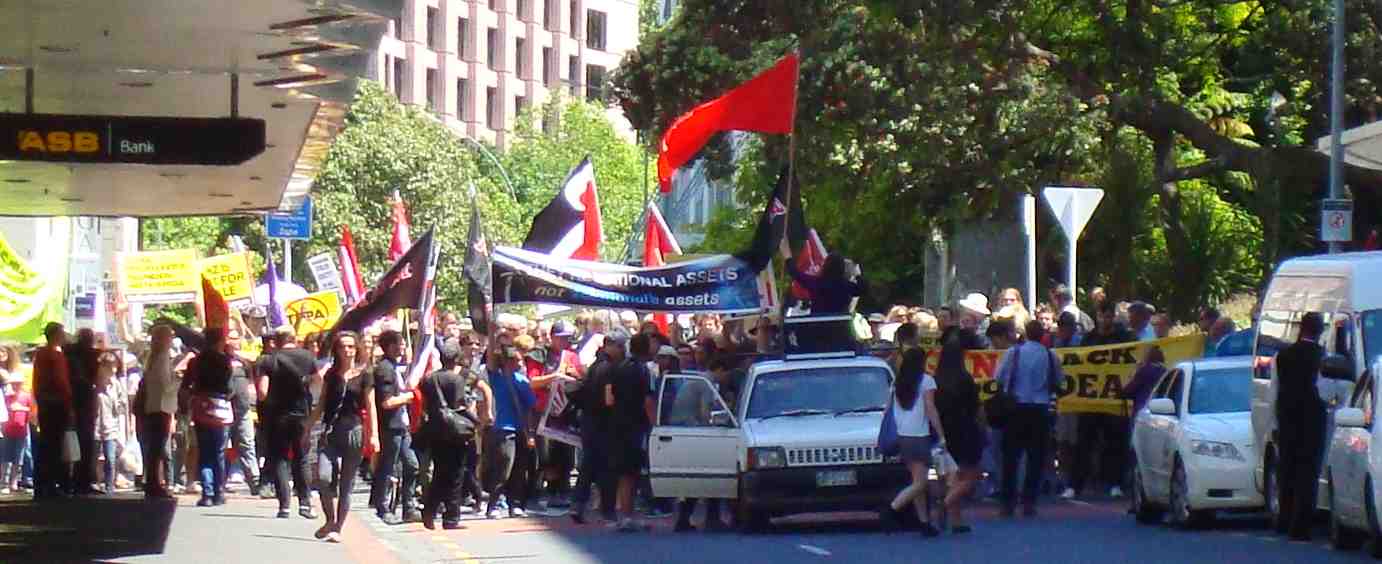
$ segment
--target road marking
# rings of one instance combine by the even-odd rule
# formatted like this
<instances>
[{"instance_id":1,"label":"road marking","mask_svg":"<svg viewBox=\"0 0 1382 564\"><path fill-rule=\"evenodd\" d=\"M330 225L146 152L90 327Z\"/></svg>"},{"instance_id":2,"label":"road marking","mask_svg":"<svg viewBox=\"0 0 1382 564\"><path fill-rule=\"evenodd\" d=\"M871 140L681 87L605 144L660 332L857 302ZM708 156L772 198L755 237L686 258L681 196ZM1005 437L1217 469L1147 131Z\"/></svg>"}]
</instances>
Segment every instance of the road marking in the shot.
<instances>
[{"instance_id":1,"label":"road marking","mask_svg":"<svg viewBox=\"0 0 1382 564\"><path fill-rule=\"evenodd\" d=\"M830 551L823 548L811 545L799 544L798 548L818 556L826 557L833 556Z\"/></svg>"},{"instance_id":2,"label":"road marking","mask_svg":"<svg viewBox=\"0 0 1382 564\"><path fill-rule=\"evenodd\" d=\"M1070 500L1065 500L1069 503L1088 507L1094 505L1092 503L1080 500L1072 499L1068 499Z\"/></svg>"}]
</instances>

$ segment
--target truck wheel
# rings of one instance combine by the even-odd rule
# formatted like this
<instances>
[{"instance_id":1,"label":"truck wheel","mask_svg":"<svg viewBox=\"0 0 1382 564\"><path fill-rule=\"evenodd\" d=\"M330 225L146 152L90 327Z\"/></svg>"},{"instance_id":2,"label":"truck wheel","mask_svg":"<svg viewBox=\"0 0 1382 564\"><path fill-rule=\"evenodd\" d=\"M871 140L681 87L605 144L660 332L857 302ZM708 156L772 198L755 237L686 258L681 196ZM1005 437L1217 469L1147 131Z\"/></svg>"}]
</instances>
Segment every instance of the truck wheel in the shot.
<instances>
[{"instance_id":1,"label":"truck wheel","mask_svg":"<svg viewBox=\"0 0 1382 564\"><path fill-rule=\"evenodd\" d=\"M1164 512L1161 508L1150 502L1146 496L1144 484L1139 470L1134 470L1133 499L1134 512L1137 522L1143 524L1155 524L1161 522Z\"/></svg>"},{"instance_id":2,"label":"truck wheel","mask_svg":"<svg viewBox=\"0 0 1382 564\"><path fill-rule=\"evenodd\" d=\"M748 534L755 534L765 532L771 528L771 521L766 512L756 509L746 503L741 503L736 514L736 525L741 533Z\"/></svg>"}]
</instances>

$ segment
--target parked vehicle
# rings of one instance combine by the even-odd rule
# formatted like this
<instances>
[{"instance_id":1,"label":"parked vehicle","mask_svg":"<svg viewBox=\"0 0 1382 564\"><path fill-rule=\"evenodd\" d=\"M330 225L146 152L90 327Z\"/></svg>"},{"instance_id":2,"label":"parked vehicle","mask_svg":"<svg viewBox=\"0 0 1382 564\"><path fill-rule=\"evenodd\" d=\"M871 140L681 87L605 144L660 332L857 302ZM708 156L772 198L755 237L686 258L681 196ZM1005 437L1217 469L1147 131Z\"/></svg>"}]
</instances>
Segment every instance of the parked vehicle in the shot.
<instances>
[{"instance_id":1,"label":"parked vehicle","mask_svg":"<svg viewBox=\"0 0 1382 564\"><path fill-rule=\"evenodd\" d=\"M1374 423L1375 407L1378 401L1376 379L1381 364L1375 362L1372 369L1359 378L1353 395L1346 407L1340 408L1335 415L1335 431L1327 451L1324 474L1326 502L1330 511L1330 542L1338 549L1355 549L1370 537L1373 556L1382 557L1382 532L1379 528L1379 491L1374 477L1382 477L1382 448L1376 451L1370 447L1375 443L1382 445L1375 437L1382 429Z\"/></svg>"},{"instance_id":2,"label":"parked vehicle","mask_svg":"<svg viewBox=\"0 0 1382 564\"><path fill-rule=\"evenodd\" d=\"M1276 353L1296 339L1301 318L1310 311L1323 314L1326 329L1319 342L1326 352L1318 387L1322 397L1331 409L1347 404L1353 395L1355 377L1367 373L1368 361L1382 354L1382 283L1382 251L1302 257L1286 261L1275 272L1264 296L1254 344L1257 360L1255 364L1252 408L1253 444L1258 445L1255 478L1258 490L1263 494L1274 523L1280 518L1277 478L1277 429L1275 415L1277 395L1277 375L1273 359ZM1328 497L1322 471L1318 508L1328 508ZM1333 436L1334 419L1331 413L1327 434Z\"/></svg>"},{"instance_id":3,"label":"parked vehicle","mask_svg":"<svg viewBox=\"0 0 1382 564\"><path fill-rule=\"evenodd\" d=\"M1147 406L1135 415L1133 441L1137 464L1134 473L1133 498L1135 515L1140 523L1160 522L1164 513L1169 513L1169 521L1176 526L1191 527L1209 521L1218 510L1261 510L1264 500L1254 483L1253 472L1256 458L1252 435L1251 405L1253 357L1229 357L1194 360L1179 364L1159 381Z\"/></svg>"}]
</instances>

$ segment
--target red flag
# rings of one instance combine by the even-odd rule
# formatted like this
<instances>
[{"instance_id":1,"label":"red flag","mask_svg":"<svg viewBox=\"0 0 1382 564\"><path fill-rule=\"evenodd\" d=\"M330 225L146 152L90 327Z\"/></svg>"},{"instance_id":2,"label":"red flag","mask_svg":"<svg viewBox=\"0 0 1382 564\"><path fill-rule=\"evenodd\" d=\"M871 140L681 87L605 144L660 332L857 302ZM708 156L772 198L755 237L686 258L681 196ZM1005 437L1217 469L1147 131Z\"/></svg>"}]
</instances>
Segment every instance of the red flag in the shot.
<instances>
[{"instance_id":1,"label":"red flag","mask_svg":"<svg viewBox=\"0 0 1382 564\"><path fill-rule=\"evenodd\" d=\"M802 249L794 258L798 270L804 273L812 275L819 275L824 265L825 260L828 255L815 229L810 229ZM792 295L799 299L806 300L812 299L811 293L794 280L791 289Z\"/></svg>"},{"instance_id":2,"label":"red flag","mask_svg":"<svg viewBox=\"0 0 1382 564\"><path fill-rule=\"evenodd\" d=\"M342 280L348 303L353 304L361 299L364 295L365 291L358 260L353 242L353 238L348 226L342 225L341 230L341 240L338 249L338 257L342 271Z\"/></svg>"},{"instance_id":3,"label":"red flag","mask_svg":"<svg viewBox=\"0 0 1382 564\"><path fill-rule=\"evenodd\" d=\"M649 202L645 224L644 247L644 267L666 265L665 258L667 254L683 254L672 232L654 203ZM663 313L653 314L653 320L663 335L669 334L670 315Z\"/></svg>"},{"instance_id":4,"label":"red flag","mask_svg":"<svg viewBox=\"0 0 1382 564\"><path fill-rule=\"evenodd\" d=\"M794 53L781 58L774 66L716 99L703 103L675 120L663 135L658 160L658 178L663 193L671 191L671 178L676 169L692 159L716 132L730 130L736 130L783 134L793 132L797 92L798 70L798 56Z\"/></svg>"},{"instance_id":5,"label":"red flag","mask_svg":"<svg viewBox=\"0 0 1382 564\"><path fill-rule=\"evenodd\" d=\"M405 205L398 191L395 190L392 203L392 212L393 228L388 257L391 262L400 259L411 245L410 226Z\"/></svg>"},{"instance_id":6,"label":"red flag","mask_svg":"<svg viewBox=\"0 0 1382 564\"><path fill-rule=\"evenodd\" d=\"M204 274L201 279L203 300L205 327L210 328L216 327L223 328L229 328L230 312L230 306L219 291L215 289L210 281Z\"/></svg>"}]
</instances>

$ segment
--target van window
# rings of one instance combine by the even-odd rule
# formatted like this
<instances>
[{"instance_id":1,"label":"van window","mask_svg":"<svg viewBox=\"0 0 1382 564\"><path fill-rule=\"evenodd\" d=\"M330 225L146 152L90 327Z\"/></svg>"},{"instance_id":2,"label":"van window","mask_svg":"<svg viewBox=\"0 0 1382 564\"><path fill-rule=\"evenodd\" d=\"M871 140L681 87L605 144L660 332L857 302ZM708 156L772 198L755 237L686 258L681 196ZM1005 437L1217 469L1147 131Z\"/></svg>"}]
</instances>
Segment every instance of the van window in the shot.
<instances>
[{"instance_id":1,"label":"van window","mask_svg":"<svg viewBox=\"0 0 1382 564\"><path fill-rule=\"evenodd\" d=\"M1382 356L1382 310L1371 310L1361 314L1360 318L1362 326L1362 345L1364 353L1364 362L1370 366Z\"/></svg>"},{"instance_id":2,"label":"van window","mask_svg":"<svg viewBox=\"0 0 1382 564\"><path fill-rule=\"evenodd\" d=\"M1264 310L1260 315L1258 327L1258 335L1256 345L1256 355L1264 357L1274 357L1276 353L1295 341L1299 328L1299 315L1287 311L1271 310Z\"/></svg>"}]
</instances>

